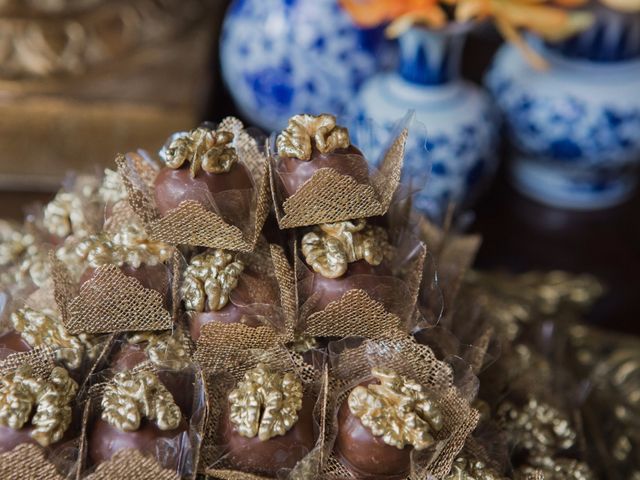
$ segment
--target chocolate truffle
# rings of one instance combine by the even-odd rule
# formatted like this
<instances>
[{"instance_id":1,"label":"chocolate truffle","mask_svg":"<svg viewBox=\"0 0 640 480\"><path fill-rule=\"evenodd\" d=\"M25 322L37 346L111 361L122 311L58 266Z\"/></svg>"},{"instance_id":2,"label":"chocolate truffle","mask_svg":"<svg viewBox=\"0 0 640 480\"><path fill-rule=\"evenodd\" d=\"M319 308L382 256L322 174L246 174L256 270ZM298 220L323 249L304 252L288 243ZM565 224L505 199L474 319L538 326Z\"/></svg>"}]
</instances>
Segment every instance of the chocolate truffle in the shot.
<instances>
[{"instance_id":1,"label":"chocolate truffle","mask_svg":"<svg viewBox=\"0 0 640 480\"><path fill-rule=\"evenodd\" d=\"M234 469L262 475L275 476L281 469L291 469L314 448L315 442L313 412L314 402L310 395L303 395L303 385L290 373L281 374L274 372L264 365L259 365L246 373L244 378L229 395L229 402L220 422L220 441L227 454L225 458ZM270 399L275 391L280 392L282 401L275 404ZM249 412L255 408L258 412Z\"/></svg>"},{"instance_id":2,"label":"chocolate truffle","mask_svg":"<svg viewBox=\"0 0 640 480\"><path fill-rule=\"evenodd\" d=\"M292 195L307 181L311 179L316 171L322 168L332 168L341 174L351 176L359 183L368 183L369 179L368 164L361 151L350 143L348 132L345 128L336 125L336 120L334 116L326 114L316 116L304 114L292 117L287 127L277 138L278 158L276 168L283 186L288 196Z\"/></svg>"},{"instance_id":3,"label":"chocolate truffle","mask_svg":"<svg viewBox=\"0 0 640 480\"><path fill-rule=\"evenodd\" d=\"M405 478L410 470L411 452L413 448L421 450L429 447L434 442L433 433L441 429L442 421L441 415L436 403L424 387L387 369L375 368L371 371L374 379L362 383L351 391L340 407L337 415L338 431L335 447L336 452L343 462L358 478L383 479Z\"/></svg>"},{"instance_id":4,"label":"chocolate truffle","mask_svg":"<svg viewBox=\"0 0 640 480\"><path fill-rule=\"evenodd\" d=\"M328 303L341 298L349 289L360 289L372 292L380 287L381 276L388 276L392 274L383 263L385 252L388 248L387 235L383 228L366 224L365 219L318 225L302 237L301 250L307 264L314 272L312 294L318 294L315 312L324 309Z\"/></svg>"},{"instance_id":5,"label":"chocolate truffle","mask_svg":"<svg viewBox=\"0 0 640 480\"><path fill-rule=\"evenodd\" d=\"M274 294L269 292L269 285L262 281L257 280L246 271L243 262L234 258L232 253L219 249L212 249L197 255L192 258L184 274L180 292L188 318L191 336L194 341L198 339L203 325L216 321L223 323L244 323L250 326L257 326L261 324L252 305L272 301L269 297L273 298Z\"/></svg>"},{"instance_id":6,"label":"chocolate truffle","mask_svg":"<svg viewBox=\"0 0 640 480\"><path fill-rule=\"evenodd\" d=\"M221 130L215 131L203 126L191 131L174 135L168 146L161 152L165 165L156 176L154 193L156 206L160 214L164 215L184 201L193 200L210 210L215 210L213 195L230 190L246 190L254 188L250 171L239 162L233 143L234 137L233 133Z\"/></svg>"},{"instance_id":7,"label":"chocolate truffle","mask_svg":"<svg viewBox=\"0 0 640 480\"><path fill-rule=\"evenodd\" d=\"M110 368L115 373L129 371L145 361L149 361L158 367L158 378L171 394L183 413L188 416L191 412L193 401L193 376L188 372L182 371L191 364L185 332L179 328L172 332L144 332L127 335L110 359Z\"/></svg>"},{"instance_id":8,"label":"chocolate truffle","mask_svg":"<svg viewBox=\"0 0 640 480\"><path fill-rule=\"evenodd\" d=\"M109 460L117 451L128 448L135 448L146 454L154 455L164 468L176 468L180 458L184 455L183 448L188 448L188 425L179 406L171 393L154 372L149 370L126 370L118 373L106 383L99 406L100 417L94 420L88 437L90 458L96 464Z\"/></svg>"},{"instance_id":9,"label":"chocolate truffle","mask_svg":"<svg viewBox=\"0 0 640 480\"><path fill-rule=\"evenodd\" d=\"M132 223L124 226L114 234L104 232L100 234L89 236L79 243L76 249L76 254L87 267L81 276L79 282L81 286L93 277L97 268L106 265L117 265L124 275L137 279L143 287L155 290L161 294L166 308L170 298L170 279L169 270L166 264L170 259L174 249L166 243L150 240L142 226Z\"/></svg>"},{"instance_id":10,"label":"chocolate truffle","mask_svg":"<svg viewBox=\"0 0 640 480\"><path fill-rule=\"evenodd\" d=\"M0 360L4 360L10 355L16 353L30 351L32 348L22 337L19 332L12 330L0 335Z\"/></svg>"}]
</instances>

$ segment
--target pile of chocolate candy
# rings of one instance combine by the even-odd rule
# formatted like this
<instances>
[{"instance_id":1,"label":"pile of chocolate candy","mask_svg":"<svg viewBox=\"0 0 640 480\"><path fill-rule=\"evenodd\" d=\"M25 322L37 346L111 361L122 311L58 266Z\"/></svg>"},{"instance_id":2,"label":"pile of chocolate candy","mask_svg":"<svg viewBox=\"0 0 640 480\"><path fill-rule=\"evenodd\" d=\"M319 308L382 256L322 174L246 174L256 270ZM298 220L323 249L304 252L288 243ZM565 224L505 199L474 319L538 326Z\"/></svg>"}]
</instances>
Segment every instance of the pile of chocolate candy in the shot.
<instances>
[{"instance_id":1,"label":"pile of chocolate candy","mask_svg":"<svg viewBox=\"0 0 640 480\"><path fill-rule=\"evenodd\" d=\"M423 244L399 188L407 129L392 138L380 164L374 168L331 114L293 116L286 129L267 142L253 136L234 118L173 135L159 153L159 161L143 152L117 156L117 170L107 170L103 176L76 176L44 209L31 213L22 225L2 224L0 250L3 332L0 338L0 465L7 478L17 478L37 461L47 478L75 475L79 478L196 478L366 478L443 478L465 470L482 469L482 476L448 478L501 478L470 453L468 462L460 456L480 417L464 384L423 331L429 312L437 309L423 293L434 281Z\"/></svg>"}]
</instances>

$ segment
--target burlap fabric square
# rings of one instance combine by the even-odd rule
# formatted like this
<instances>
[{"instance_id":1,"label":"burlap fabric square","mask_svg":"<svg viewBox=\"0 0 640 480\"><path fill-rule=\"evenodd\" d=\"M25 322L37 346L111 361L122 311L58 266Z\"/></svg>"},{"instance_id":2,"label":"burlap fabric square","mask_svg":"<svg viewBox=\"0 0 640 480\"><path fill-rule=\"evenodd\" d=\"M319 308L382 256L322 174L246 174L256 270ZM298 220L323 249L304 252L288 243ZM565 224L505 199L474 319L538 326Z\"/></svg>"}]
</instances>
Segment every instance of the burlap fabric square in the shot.
<instances>
[{"instance_id":1,"label":"burlap fabric square","mask_svg":"<svg viewBox=\"0 0 640 480\"><path fill-rule=\"evenodd\" d=\"M79 288L65 264L51 253L51 272L54 283L55 300L66 328L71 334L84 333L94 334L146 330L167 330L173 327L172 313L167 309L165 300L158 290L146 288L136 279L126 275L116 265L105 265L97 267L93 276ZM171 283L166 290L174 295L179 277L176 273L180 267L180 257L176 252L172 258L166 281Z\"/></svg>"}]
</instances>

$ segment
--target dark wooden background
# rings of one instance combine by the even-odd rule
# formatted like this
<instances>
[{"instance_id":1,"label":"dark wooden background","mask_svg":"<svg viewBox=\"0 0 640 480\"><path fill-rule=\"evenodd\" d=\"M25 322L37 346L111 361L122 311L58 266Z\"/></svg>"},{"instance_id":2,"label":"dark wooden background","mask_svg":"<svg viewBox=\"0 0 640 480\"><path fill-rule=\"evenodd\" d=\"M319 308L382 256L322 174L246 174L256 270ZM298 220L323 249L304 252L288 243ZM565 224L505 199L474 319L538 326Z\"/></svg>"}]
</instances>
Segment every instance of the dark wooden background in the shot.
<instances>
[{"instance_id":1,"label":"dark wooden background","mask_svg":"<svg viewBox=\"0 0 640 480\"><path fill-rule=\"evenodd\" d=\"M522 272L534 269L560 269L577 273L592 273L604 281L608 289L606 295L597 303L587 319L591 323L617 331L640 334L640 240L640 194L625 204L615 208L590 213L566 211L548 208L522 197L510 187L503 167L491 188L474 209L470 231L483 234L483 243L475 266L484 269L504 269L515 272ZM492 56L500 41L493 35L472 38L466 49L463 69L466 77L479 82ZM44 202L51 198L52 193L18 192L0 192L0 218L20 218L26 205L35 202ZM210 94L207 119L215 121L227 115L237 113L218 73L214 83L217 87ZM219 73L215 52L212 56L212 68Z\"/></svg>"}]
</instances>

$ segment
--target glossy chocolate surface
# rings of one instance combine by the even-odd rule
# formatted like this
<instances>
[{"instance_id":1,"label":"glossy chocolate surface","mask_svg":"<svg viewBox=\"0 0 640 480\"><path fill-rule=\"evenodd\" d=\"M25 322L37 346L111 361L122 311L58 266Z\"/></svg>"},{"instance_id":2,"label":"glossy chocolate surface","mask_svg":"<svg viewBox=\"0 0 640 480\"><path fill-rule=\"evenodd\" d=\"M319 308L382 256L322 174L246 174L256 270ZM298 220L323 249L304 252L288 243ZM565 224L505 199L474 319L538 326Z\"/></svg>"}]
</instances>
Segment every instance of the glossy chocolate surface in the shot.
<instances>
[{"instance_id":1,"label":"glossy chocolate surface","mask_svg":"<svg viewBox=\"0 0 640 480\"><path fill-rule=\"evenodd\" d=\"M409 472L411 447L407 446L403 449L399 449L384 442L381 437L374 436L369 429L362 424L359 418L352 414L345 399L338 412L338 432L335 449L338 455L346 466L359 478L372 479L398 479L405 478Z\"/></svg>"},{"instance_id":2,"label":"glossy chocolate surface","mask_svg":"<svg viewBox=\"0 0 640 480\"><path fill-rule=\"evenodd\" d=\"M322 168L332 168L341 174L351 176L359 183L368 183L369 179L369 175L368 164L362 153L354 145L346 149L338 149L333 152L324 154L314 149L310 160L306 161L295 158L284 157L280 157L276 167L285 190L289 196L293 195L300 187L304 183L311 178L316 171Z\"/></svg>"},{"instance_id":3,"label":"glossy chocolate surface","mask_svg":"<svg viewBox=\"0 0 640 480\"><path fill-rule=\"evenodd\" d=\"M243 164L236 162L229 172L220 174L208 173L200 169L193 178L187 164L179 169L173 169L166 167L162 168L155 179L155 187L154 191L156 206L160 214L164 215L169 211L177 207L183 201L192 200L200 203L209 210L213 210L212 200L212 194L230 190L244 190L253 188L252 178L248 170Z\"/></svg>"},{"instance_id":4,"label":"glossy chocolate surface","mask_svg":"<svg viewBox=\"0 0 640 480\"><path fill-rule=\"evenodd\" d=\"M367 292L371 292L380 286L380 276L389 276L390 272L385 266L373 266L369 264L364 260L350 263L345 274L338 278L327 278L318 273L314 273L313 284L313 293L319 292L320 296L313 310L318 311L323 310L330 302L339 300L346 292L352 289L361 289Z\"/></svg>"},{"instance_id":5,"label":"glossy chocolate surface","mask_svg":"<svg viewBox=\"0 0 640 480\"><path fill-rule=\"evenodd\" d=\"M37 442L29 435L34 428L31 426L26 426L20 429L16 430L9 427L0 425L0 454L13 450L17 446L24 443L29 443L37 445Z\"/></svg>"},{"instance_id":6,"label":"glossy chocolate surface","mask_svg":"<svg viewBox=\"0 0 640 480\"><path fill-rule=\"evenodd\" d=\"M144 420L138 430L131 432L124 432L112 426L102 419L98 419L93 425L89 434L89 456L92 462L96 465L108 460L117 452L124 449L136 449L147 455L155 456L164 468L175 469L178 465L181 456L185 455L184 449L189 448L187 423L183 418L181 424L177 429L165 431L160 430L154 423Z\"/></svg>"},{"instance_id":7,"label":"glossy chocolate surface","mask_svg":"<svg viewBox=\"0 0 640 480\"><path fill-rule=\"evenodd\" d=\"M272 476L276 476L277 472L282 469L291 469L314 447L315 443L313 412L314 402L312 398L305 396L299 415L298 421L285 435L273 437L265 441L261 441L258 437L248 438L237 433L233 424L225 413L221 423L221 443L225 445L228 454L227 458L233 467L246 472Z\"/></svg>"},{"instance_id":8,"label":"glossy chocolate surface","mask_svg":"<svg viewBox=\"0 0 640 480\"><path fill-rule=\"evenodd\" d=\"M26 352L32 349L30 345L22 338L19 332L15 331L8 331L0 336L0 360L3 360L12 354L20 352Z\"/></svg>"}]
</instances>

